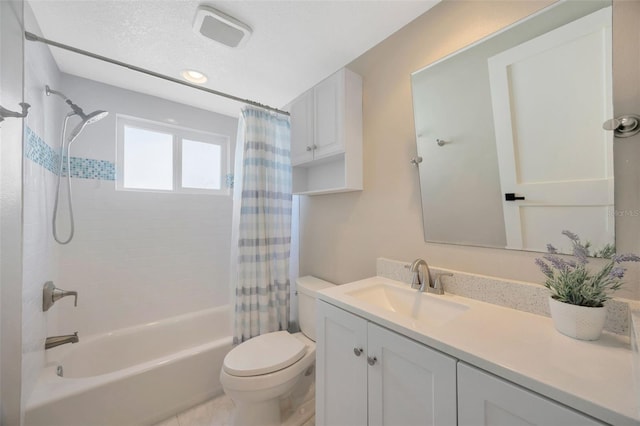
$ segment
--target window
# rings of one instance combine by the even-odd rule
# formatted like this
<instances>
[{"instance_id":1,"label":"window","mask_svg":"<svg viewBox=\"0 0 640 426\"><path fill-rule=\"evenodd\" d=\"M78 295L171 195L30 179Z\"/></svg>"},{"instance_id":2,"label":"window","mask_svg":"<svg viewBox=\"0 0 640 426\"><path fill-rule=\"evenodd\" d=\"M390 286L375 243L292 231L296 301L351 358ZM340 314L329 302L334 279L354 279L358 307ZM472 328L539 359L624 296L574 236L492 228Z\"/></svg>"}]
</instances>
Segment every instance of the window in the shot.
<instances>
[{"instance_id":1,"label":"window","mask_svg":"<svg viewBox=\"0 0 640 426\"><path fill-rule=\"evenodd\" d=\"M117 189L126 190L159 191L189 193L228 194L229 190L225 185L225 178L228 168L229 137L215 134L202 132L128 117L118 116L117 123Z\"/></svg>"}]
</instances>

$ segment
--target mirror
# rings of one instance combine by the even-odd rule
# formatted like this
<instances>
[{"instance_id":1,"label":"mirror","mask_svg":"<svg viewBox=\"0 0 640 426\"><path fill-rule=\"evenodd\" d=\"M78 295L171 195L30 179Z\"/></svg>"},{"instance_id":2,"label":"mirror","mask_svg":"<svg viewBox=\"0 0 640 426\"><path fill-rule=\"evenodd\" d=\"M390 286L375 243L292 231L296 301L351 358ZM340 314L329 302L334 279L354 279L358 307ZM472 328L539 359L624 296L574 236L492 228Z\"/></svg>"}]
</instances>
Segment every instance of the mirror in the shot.
<instances>
[{"instance_id":1,"label":"mirror","mask_svg":"<svg viewBox=\"0 0 640 426\"><path fill-rule=\"evenodd\" d=\"M544 252L549 242L563 252L571 252L571 242L560 233L568 229L597 250L614 245L613 133L604 130L601 124L613 116L612 83L611 1L561 2L412 74L412 87L418 157L423 157L419 167L425 241Z\"/></svg>"}]
</instances>

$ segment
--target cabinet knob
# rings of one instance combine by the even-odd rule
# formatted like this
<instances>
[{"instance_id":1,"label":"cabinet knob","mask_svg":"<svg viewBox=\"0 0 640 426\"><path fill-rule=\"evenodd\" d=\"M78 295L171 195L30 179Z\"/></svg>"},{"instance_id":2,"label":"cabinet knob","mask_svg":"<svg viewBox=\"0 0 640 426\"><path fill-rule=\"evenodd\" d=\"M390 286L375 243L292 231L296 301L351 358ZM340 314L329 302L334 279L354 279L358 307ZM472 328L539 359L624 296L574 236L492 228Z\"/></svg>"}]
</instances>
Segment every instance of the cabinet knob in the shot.
<instances>
[{"instance_id":1,"label":"cabinet knob","mask_svg":"<svg viewBox=\"0 0 640 426\"><path fill-rule=\"evenodd\" d=\"M363 348L360 348L354 347L353 351L354 351L355 356L359 357L363 352Z\"/></svg>"},{"instance_id":2,"label":"cabinet knob","mask_svg":"<svg viewBox=\"0 0 640 426\"><path fill-rule=\"evenodd\" d=\"M377 361L377 357L375 356L371 357L367 357L367 361L370 366L373 366Z\"/></svg>"},{"instance_id":3,"label":"cabinet knob","mask_svg":"<svg viewBox=\"0 0 640 426\"><path fill-rule=\"evenodd\" d=\"M312 151L313 148L311 146L307 146L306 149L307 152Z\"/></svg>"},{"instance_id":4,"label":"cabinet knob","mask_svg":"<svg viewBox=\"0 0 640 426\"><path fill-rule=\"evenodd\" d=\"M315 145L312 145L312 149L315 150L317 149L317 145L313 144Z\"/></svg>"}]
</instances>

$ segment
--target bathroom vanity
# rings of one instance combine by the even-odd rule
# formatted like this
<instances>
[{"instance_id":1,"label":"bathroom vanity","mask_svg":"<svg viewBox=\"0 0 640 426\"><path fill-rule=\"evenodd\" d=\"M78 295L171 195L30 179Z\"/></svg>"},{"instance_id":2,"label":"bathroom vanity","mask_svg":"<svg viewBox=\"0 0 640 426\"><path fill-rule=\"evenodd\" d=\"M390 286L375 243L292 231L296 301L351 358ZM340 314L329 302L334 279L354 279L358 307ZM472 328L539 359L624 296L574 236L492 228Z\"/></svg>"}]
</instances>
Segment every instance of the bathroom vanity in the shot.
<instances>
[{"instance_id":1,"label":"bathroom vanity","mask_svg":"<svg viewBox=\"0 0 640 426\"><path fill-rule=\"evenodd\" d=\"M609 334L594 342L578 341L562 335L555 330L549 318L448 294L438 296L419 292L404 283L379 276L323 290L319 295L318 312L316 421L318 425L403 425L420 424L445 425L598 425L602 424L640 425L637 398L632 379L631 352L626 338Z\"/></svg>"}]
</instances>

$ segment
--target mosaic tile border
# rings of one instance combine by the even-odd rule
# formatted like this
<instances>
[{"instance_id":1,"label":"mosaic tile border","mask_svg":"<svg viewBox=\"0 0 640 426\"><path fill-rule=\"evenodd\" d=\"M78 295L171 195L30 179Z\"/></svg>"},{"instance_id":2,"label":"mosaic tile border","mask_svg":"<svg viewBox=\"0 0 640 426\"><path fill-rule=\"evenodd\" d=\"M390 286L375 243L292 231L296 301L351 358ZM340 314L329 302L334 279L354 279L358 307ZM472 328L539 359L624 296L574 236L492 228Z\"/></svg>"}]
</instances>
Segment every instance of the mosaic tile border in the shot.
<instances>
[{"instance_id":1,"label":"mosaic tile border","mask_svg":"<svg viewBox=\"0 0 640 426\"><path fill-rule=\"evenodd\" d=\"M25 126L24 141L24 156L53 173L57 175L60 158L59 154L52 148L41 138L27 126Z\"/></svg>"},{"instance_id":2,"label":"mosaic tile border","mask_svg":"<svg viewBox=\"0 0 640 426\"><path fill-rule=\"evenodd\" d=\"M228 189L233 189L234 187L234 174L230 173L225 175L225 187Z\"/></svg>"},{"instance_id":3,"label":"mosaic tile border","mask_svg":"<svg viewBox=\"0 0 640 426\"><path fill-rule=\"evenodd\" d=\"M527 282L503 279L434 267L430 267L431 273L444 272L453 273L452 277L446 276L441 279L446 292L493 304L544 316L550 317L548 304L549 290L541 285ZM606 303L608 309L605 330L617 334L628 335L630 328L630 309L640 309L640 301L616 298ZM376 275L403 282L411 283L412 275L406 266L411 262L403 262L379 257L376 262Z\"/></svg>"},{"instance_id":4,"label":"mosaic tile border","mask_svg":"<svg viewBox=\"0 0 640 426\"><path fill-rule=\"evenodd\" d=\"M71 177L75 178L103 180L110 181L115 181L116 173L116 165L110 161L75 157L70 158ZM66 163L63 169L63 175L67 176Z\"/></svg>"},{"instance_id":5,"label":"mosaic tile border","mask_svg":"<svg viewBox=\"0 0 640 426\"><path fill-rule=\"evenodd\" d=\"M25 146L24 153L25 157L42 166L51 172L57 175L60 159L60 154L50 146L29 127L25 125L25 132L24 136ZM100 160L76 157L70 157L70 177L75 178L115 181L116 173L116 164L105 160ZM62 172L62 176L67 176L66 160Z\"/></svg>"}]
</instances>

